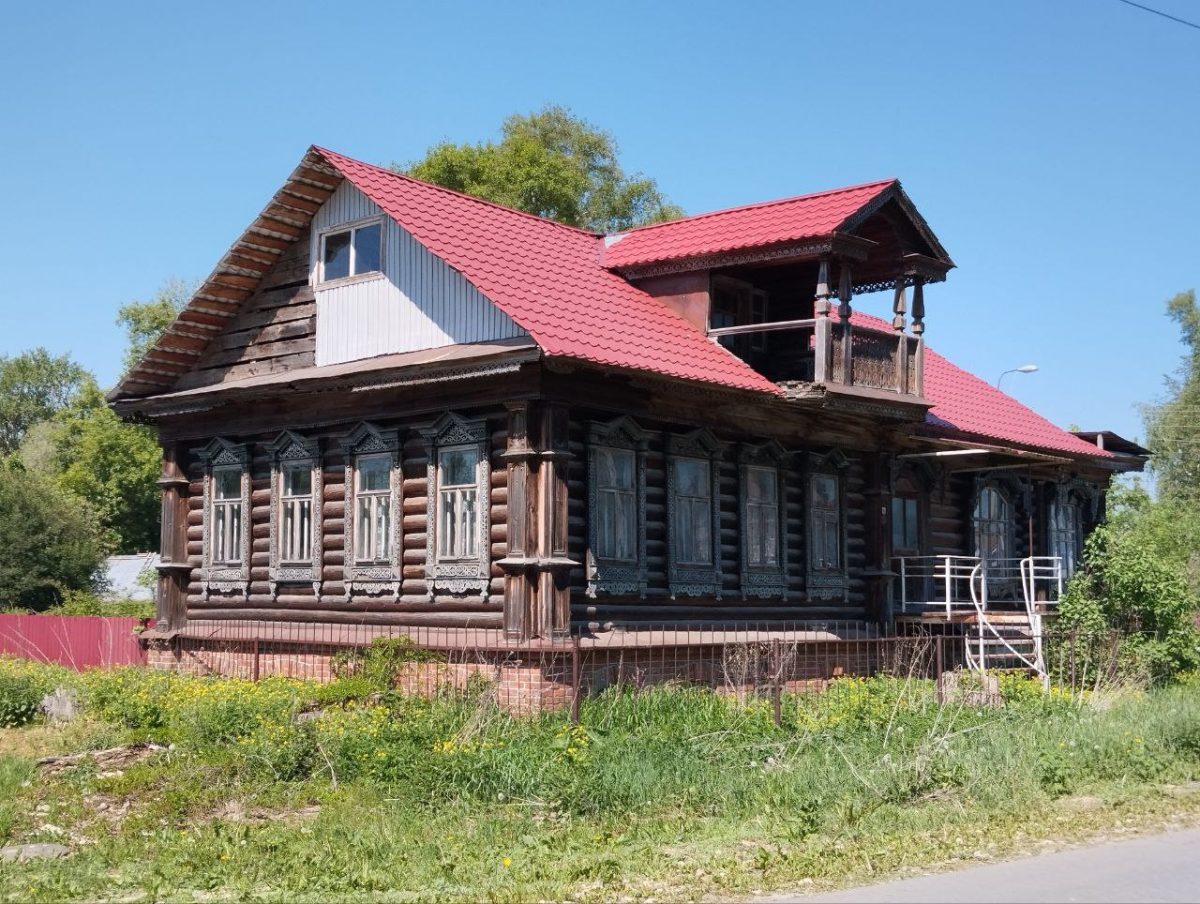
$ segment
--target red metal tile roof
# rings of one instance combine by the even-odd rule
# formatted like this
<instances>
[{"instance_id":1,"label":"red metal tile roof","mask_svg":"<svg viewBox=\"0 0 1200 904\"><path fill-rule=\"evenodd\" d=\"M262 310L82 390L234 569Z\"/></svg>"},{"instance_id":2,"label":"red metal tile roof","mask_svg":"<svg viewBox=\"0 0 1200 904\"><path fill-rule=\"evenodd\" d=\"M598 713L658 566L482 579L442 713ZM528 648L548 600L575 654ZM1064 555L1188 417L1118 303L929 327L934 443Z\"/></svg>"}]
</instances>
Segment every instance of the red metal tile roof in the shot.
<instances>
[{"instance_id":1,"label":"red metal tile roof","mask_svg":"<svg viewBox=\"0 0 1200 904\"><path fill-rule=\"evenodd\" d=\"M604 250L604 266L616 269L664 261L689 258L829 236L853 215L897 183L893 179L702 214L670 222L637 228L626 233Z\"/></svg>"},{"instance_id":2,"label":"red metal tile roof","mask_svg":"<svg viewBox=\"0 0 1200 904\"><path fill-rule=\"evenodd\" d=\"M934 405L926 416L926 425L937 433L959 434L1037 449L1104 458L1112 455L1058 427L1034 411L982 379L959 367L926 345L924 357L924 395ZM877 329L891 329L890 324L878 318L856 312L852 318L852 323Z\"/></svg>"},{"instance_id":3,"label":"red metal tile roof","mask_svg":"<svg viewBox=\"0 0 1200 904\"><path fill-rule=\"evenodd\" d=\"M603 237L422 182L324 149L315 148L333 167L434 253L451 264L534 338L545 354L779 395L779 388L662 304L608 269L613 251L635 236L674 235L669 239L648 240L642 248L676 249L670 253L707 253L772 235L780 239L772 224L786 221L789 238L827 233L893 183L893 180L696 217L663 226L636 230L609 250L602 266ZM925 360L925 395L934 406L927 416L927 426L936 431L988 438L1032 448L1109 458L1108 454L1059 428L1015 400L927 348ZM856 312L855 323L890 330L884 321ZM727 227L741 230L737 239L722 239L716 231Z\"/></svg>"},{"instance_id":4,"label":"red metal tile roof","mask_svg":"<svg viewBox=\"0 0 1200 904\"><path fill-rule=\"evenodd\" d=\"M711 341L666 306L600 265L603 240L600 236L477 199L317 148L317 152L427 248L464 274L469 281L532 336L547 356L571 357L614 367L635 369L738 388L779 394L779 388L723 347Z\"/></svg>"}]
</instances>

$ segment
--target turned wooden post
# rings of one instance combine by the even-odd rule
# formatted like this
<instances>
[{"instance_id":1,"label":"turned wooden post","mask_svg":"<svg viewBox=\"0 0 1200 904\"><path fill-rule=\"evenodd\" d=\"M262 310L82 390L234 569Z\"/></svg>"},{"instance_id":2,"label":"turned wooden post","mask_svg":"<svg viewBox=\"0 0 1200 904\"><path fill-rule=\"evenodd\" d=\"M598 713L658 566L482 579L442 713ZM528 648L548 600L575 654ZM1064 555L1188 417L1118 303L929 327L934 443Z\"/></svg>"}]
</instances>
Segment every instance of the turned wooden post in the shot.
<instances>
[{"instance_id":1,"label":"turned wooden post","mask_svg":"<svg viewBox=\"0 0 1200 904\"><path fill-rule=\"evenodd\" d=\"M851 315L852 280L850 266L845 260L841 264L838 297L839 295L839 305L838 309L842 332L842 364L843 382L847 385L853 385L853 357Z\"/></svg>"},{"instance_id":2,"label":"turned wooden post","mask_svg":"<svg viewBox=\"0 0 1200 904\"><path fill-rule=\"evenodd\" d=\"M924 328L925 307L923 291L924 278L920 276L915 276L913 281L912 332L916 338L915 347L913 353L915 359L913 379L910 384L908 391L919 396L923 396L923 376L924 342L923 338Z\"/></svg>"},{"instance_id":3,"label":"turned wooden post","mask_svg":"<svg viewBox=\"0 0 1200 904\"><path fill-rule=\"evenodd\" d=\"M814 302L814 382L823 384L829 381L832 369L832 340L830 319L829 262L824 258L819 265L818 277Z\"/></svg>"},{"instance_id":4,"label":"turned wooden post","mask_svg":"<svg viewBox=\"0 0 1200 904\"><path fill-rule=\"evenodd\" d=\"M161 630L175 631L183 628L187 621L186 595L191 568L188 560L187 549L188 480L179 463L182 448L172 443L164 443L161 474L158 483L161 489L160 559L156 597L156 613L157 627Z\"/></svg>"},{"instance_id":5,"label":"turned wooden post","mask_svg":"<svg viewBox=\"0 0 1200 904\"><path fill-rule=\"evenodd\" d=\"M893 322L893 328L896 332L897 342L895 356L895 387L898 392L903 394L911 391L908 379L909 349L908 337L905 332L906 324L907 300L905 278L902 274L896 281L893 308L894 313Z\"/></svg>"}]
</instances>

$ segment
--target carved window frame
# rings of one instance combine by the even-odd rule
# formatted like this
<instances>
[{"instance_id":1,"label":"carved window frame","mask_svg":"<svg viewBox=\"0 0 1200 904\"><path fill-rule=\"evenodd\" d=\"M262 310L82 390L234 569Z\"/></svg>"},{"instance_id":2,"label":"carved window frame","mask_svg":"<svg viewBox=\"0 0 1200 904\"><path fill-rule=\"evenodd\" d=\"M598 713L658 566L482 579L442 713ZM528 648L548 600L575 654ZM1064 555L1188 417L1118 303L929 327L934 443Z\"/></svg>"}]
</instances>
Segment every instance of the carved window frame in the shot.
<instances>
[{"instance_id":1,"label":"carved window frame","mask_svg":"<svg viewBox=\"0 0 1200 904\"><path fill-rule=\"evenodd\" d=\"M212 593L248 595L250 582L252 545L251 488L251 460L248 446L231 442L217 436L194 453L204 466L203 492L204 504L202 524L203 561L199 585L206 600ZM215 471L235 468L240 471L241 505L241 562L236 564L214 562L212 537L214 484L213 477Z\"/></svg>"},{"instance_id":2,"label":"carved window frame","mask_svg":"<svg viewBox=\"0 0 1200 904\"><path fill-rule=\"evenodd\" d=\"M810 454L805 475L806 497L805 523L806 527L806 592L809 599L848 602L849 585L847 551L846 478L850 462L842 450L835 449L824 455ZM834 569L817 567L816 540L814 527L815 499L815 480L820 477L836 479L837 517L838 567Z\"/></svg>"},{"instance_id":3,"label":"carved window frame","mask_svg":"<svg viewBox=\"0 0 1200 904\"><path fill-rule=\"evenodd\" d=\"M645 480L646 458L650 435L631 418L624 416L608 422L594 422L589 425L588 444L588 545L586 560L588 597L595 598L599 593L618 594L635 594L644 598L647 590L646 489ZM599 547L598 520L598 453L603 450L632 452L634 457L635 509L636 514L635 537L635 559L631 561L601 558L594 553Z\"/></svg>"},{"instance_id":4,"label":"carved window frame","mask_svg":"<svg viewBox=\"0 0 1200 904\"><path fill-rule=\"evenodd\" d=\"M668 440L667 485L668 584L672 600L681 595L700 597L709 596L718 597L722 596L722 571L720 529L720 467L724 446L708 429L700 429L684 435L671 435ZM688 459L702 461L708 464L710 479L712 566L692 564L681 561L675 529L678 502L675 473L676 461Z\"/></svg>"},{"instance_id":5,"label":"carved window frame","mask_svg":"<svg viewBox=\"0 0 1200 904\"><path fill-rule=\"evenodd\" d=\"M322 586L323 552L323 470L318 439L305 437L286 429L268 447L271 453L271 493L269 559L269 588L272 599L277 598L280 584L311 584L315 596L320 597ZM311 474L311 506L310 523L311 541L310 560L307 565L297 562L282 562L282 539L280 533L282 529L283 483L285 471L289 466L308 464Z\"/></svg>"},{"instance_id":6,"label":"carved window frame","mask_svg":"<svg viewBox=\"0 0 1200 904\"><path fill-rule=\"evenodd\" d=\"M489 596L491 579L490 495L490 436L486 418L468 419L453 412L447 412L431 425L422 429L427 459L427 524L426 572L427 592L430 601L439 591L457 595L478 592L485 602ZM440 452L456 448L473 448L477 450L476 477L478 514L476 557L442 560L438 554L440 479Z\"/></svg>"},{"instance_id":7,"label":"carved window frame","mask_svg":"<svg viewBox=\"0 0 1200 904\"><path fill-rule=\"evenodd\" d=\"M401 513L402 488L401 445L398 430L382 428L364 421L339 442L345 459L343 537L344 541L343 576L343 595L348 602L355 592L373 596L391 595L398 598L401 592L402 576L402 544ZM356 555L355 533L357 517L358 460L367 456L387 456L389 462L390 514L389 559L385 562L359 562Z\"/></svg>"},{"instance_id":8,"label":"carved window frame","mask_svg":"<svg viewBox=\"0 0 1200 904\"><path fill-rule=\"evenodd\" d=\"M787 591L787 519L786 468L788 453L777 441L771 441L757 445L743 445L739 452L741 579L742 597L783 598ZM750 533L749 488L752 469L768 470L774 474L776 483L776 538L777 560L775 565L752 564L750 560Z\"/></svg>"}]
</instances>

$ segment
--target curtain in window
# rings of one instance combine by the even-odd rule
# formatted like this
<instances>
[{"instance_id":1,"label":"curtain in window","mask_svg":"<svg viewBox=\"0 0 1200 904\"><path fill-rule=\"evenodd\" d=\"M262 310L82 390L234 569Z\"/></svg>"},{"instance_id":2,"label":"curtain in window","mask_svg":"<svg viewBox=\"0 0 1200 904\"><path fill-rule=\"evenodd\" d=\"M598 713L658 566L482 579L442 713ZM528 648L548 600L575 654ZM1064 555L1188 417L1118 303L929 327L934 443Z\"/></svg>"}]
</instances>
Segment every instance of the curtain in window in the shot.
<instances>
[{"instance_id":1,"label":"curtain in window","mask_svg":"<svg viewBox=\"0 0 1200 904\"><path fill-rule=\"evenodd\" d=\"M595 457L597 472L596 500L597 510L595 514L597 521L595 555L601 559L625 562L636 562L637 515L635 455L633 451L598 448Z\"/></svg>"},{"instance_id":2,"label":"curtain in window","mask_svg":"<svg viewBox=\"0 0 1200 904\"><path fill-rule=\"evenodd\" d=\"M242 563L243 516L242 467L223 467L214 469L212 476L212 511L213 521L210 539L213 564L234 565Z\"/></svg>"},{"instance_id":3,"label":"curtain in window","mask_svg":"<svg viewBox=\"0 0 1200 904\"><path fill-rule=\"evenodd\" d=\"M438 527L438 557L442 559L469 559L478 556L478 472L479 454L476 446L445 449L439 452Z\"/></svg>"},{"instance_id":4,"label":"curtain in window","mask_svg":"<svg viewBox=\"0 0 1200 904\"><path fill-rule=\"evenodd\" d=\"M773 567L779 565L779 510L778 473L775 469L756 467L746 467L746 499L747 561L751 567Z\"/></svg>"},{"instance_id":5,"label":"curtain in window","mask_svg":"<svg viewBox=\"0 0 1200 904\"><path fill-rule=\"evenodd\" d=\"M979 493L973 515L976 550L976 555L990 564L995 565L1010 557L1010 518L1008 502L998 489L991 487L984 487Z\"/></svg>"},{"instance_id":6,"label":"curtain in window","mask_svg":"<svg viewBox=\"0 0 1200 904\"><path fill-rule=\"evenodd\" d=\"M674 473L674 522L672 526L672 541L675 545L676 562L687 565L711 565L713 561L712 510L710 463L702 459L676 458L672 462Z\"/></svg>"},{"instance_id":7,"label":"curtain in window","mask_svg":"<svg viewBox=\"0 0 1200 904\"><path fill-rule=\"evenodd\" d=\"M1060 558L1063 576L1070 577L1077 567L1081 546L1082 533L1080 508L1076 503L1053 501L1050 510L1050 536L1051 554Z\"/></svg>"},{"instance_id":8,"label":"curtain in window","mask_svg":"<svg viewBox=\"0 0 1200 904\"><path fill-rule=\"evenodd\" d=\"M311 564L312 554L312 513L313 509L312 486L312 469L309 462L284 464L281 475L280 501L281 509L279 545L281 562L291 564Z\"/></svg>"},{"instance_id":9,"label":"curtain in window","mask_svg":"<svg viewBox=\"0 0 1200 904\"><path fill-rule=\"evenodd\" d=\"M355 559L360 562L385 562L391 559L391 458L387 455L359 456L356 463L356 488Z\"/></svg>"},{"instance_id":10,"label":"curtain in window","mask_svg":"<svg viewBox=\"0 0 1200 904\"><path fill-rule=\"evenodd\" d=\"M818 474L811 478L810 523L812 538L813 569L825 571L841 571L840 493L838 476Z\"/></svg>"}]
</instances>

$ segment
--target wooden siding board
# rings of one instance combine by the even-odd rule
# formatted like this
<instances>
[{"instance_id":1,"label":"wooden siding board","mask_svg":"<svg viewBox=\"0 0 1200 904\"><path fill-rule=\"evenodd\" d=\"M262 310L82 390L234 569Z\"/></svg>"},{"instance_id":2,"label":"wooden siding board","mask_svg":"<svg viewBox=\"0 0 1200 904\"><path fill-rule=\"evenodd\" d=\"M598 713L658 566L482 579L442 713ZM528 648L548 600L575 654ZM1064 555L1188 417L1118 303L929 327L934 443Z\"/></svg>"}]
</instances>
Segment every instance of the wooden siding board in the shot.
<instances>
[{"instance_id":1,"label":"wooden siding board","mask_svg":"<svg viewBox=\"0 0 1200 904\"><path fill-rule=\"evenodd\" d=\"M316 363L320 364L340 363L383 354L518 337L526 335L508 316L483 296L464 276L422 246L410 233L384 216L384 272L380 277L323 287L316 285L317 325ZM379 208L349 183L343 183L313 218L310 275L315 284L321 233L327 229L381 215Z\"/></svg>"}]
</instances>

